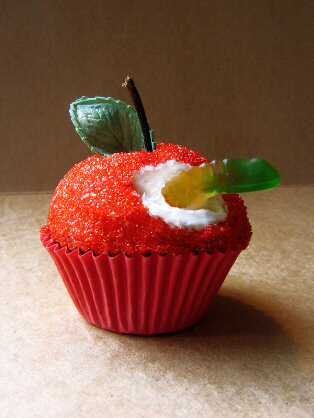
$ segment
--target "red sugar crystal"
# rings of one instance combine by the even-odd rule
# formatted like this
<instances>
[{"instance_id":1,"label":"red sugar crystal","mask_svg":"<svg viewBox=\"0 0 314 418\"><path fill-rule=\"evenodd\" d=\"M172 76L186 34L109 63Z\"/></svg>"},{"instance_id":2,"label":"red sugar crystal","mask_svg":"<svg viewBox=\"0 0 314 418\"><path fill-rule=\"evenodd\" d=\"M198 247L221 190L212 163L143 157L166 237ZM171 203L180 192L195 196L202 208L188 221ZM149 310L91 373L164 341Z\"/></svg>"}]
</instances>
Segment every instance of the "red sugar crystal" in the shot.
<instances>
[{"instance_id":1,"label":"red sugar crystal","mask_svg":"<svg viewBox=\"0 0 314 418\"><path fill-rule=\"evenodd\" d=\"M146 208L142 205L141 198L136 192L133 185L133 175L146 165L156 165L172 159L193 165L199 165L208 161L203 156L185 147L171 144L159 144L155 152L118 153L108 157L94 155L75 165L58 184L51 201L47 227L42 227L42 232L47 233L62 246L66 246L70 249L79 248L84 251L93 250L95 254L104 252L113 254L123 252L128 254L153 252L178 254L190 251L223 251L227 249L244 249L250 240L251 230L243 200L237 195L224 195L228 210L227 220L216 225L211 225L199 231L171 227L161 219L151 217Z\"/></svg>"}]
</instances>

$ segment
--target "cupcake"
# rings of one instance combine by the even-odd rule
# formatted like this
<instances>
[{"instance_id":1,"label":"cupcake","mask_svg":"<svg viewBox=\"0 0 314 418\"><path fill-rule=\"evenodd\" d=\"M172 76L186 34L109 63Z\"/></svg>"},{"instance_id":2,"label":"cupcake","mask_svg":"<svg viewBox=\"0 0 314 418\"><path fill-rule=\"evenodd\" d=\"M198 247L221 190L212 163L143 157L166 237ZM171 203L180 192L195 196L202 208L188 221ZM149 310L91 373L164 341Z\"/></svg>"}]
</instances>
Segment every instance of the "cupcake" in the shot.
<instances>
[{"instance_id":1,"label":"cupcake","mask_svg":"<svg viewBox=\"0 0 314 418\"><path fill-rule=\"evenodd\" d=\"M94 154L88 158L74 165L58 184L51 200L47 224L41 228L41 240L51 256L78 311L91 324L104 329L121 333L147 335L175 332L191 326L203 317L241 251L249 245L251 229L243 199L235 192L269 188L279 184L279 174L265 161L259 159L211 161L197 152L180 145L160 143L156 146L137 90L132 79L127 78L126 83L135 104L135 109L124 102L107 97L81 98L70 105L70 113L75 129Z\"/></svg>"}]
</instances>

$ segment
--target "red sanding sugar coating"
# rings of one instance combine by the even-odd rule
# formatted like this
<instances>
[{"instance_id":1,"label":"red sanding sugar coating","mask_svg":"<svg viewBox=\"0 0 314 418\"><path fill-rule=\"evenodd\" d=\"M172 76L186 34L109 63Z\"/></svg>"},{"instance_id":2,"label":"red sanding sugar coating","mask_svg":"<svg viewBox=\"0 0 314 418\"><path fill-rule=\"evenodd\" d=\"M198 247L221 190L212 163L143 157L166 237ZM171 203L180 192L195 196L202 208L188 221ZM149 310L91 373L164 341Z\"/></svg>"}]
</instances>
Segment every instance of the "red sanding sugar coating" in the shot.
<instances>
[{"instance_id":1,"label":"red sanding sugar coating","mask_svg":"<svg viewBox=\"0 0 314 418\"><path fill-rule=\"evenodd\" d=\"M146 165L157 165L171 159L195 166L207 162L206 158L188 148L171 144L160 144L154 152L117 153L109 157L94 155L75 165L58 184L51 202L47 226L42 228L43 232L47 233L62 246L66 246L70 249L79 248L84 251L91 250L96 254L104 253L115 254L122 252L131 255L137 253L145 254L151 252L177 254L193 251L224 251L228 249L241 250L247 246L251 235L251 229L246 213L246 209L242 200L238 195L224 195L228 210L227 220L216 225L210 225L200 231L188 229L171 227L160 218L154 218L149 215L133 185L134 174Z\"/></svg>"}]
</instances>

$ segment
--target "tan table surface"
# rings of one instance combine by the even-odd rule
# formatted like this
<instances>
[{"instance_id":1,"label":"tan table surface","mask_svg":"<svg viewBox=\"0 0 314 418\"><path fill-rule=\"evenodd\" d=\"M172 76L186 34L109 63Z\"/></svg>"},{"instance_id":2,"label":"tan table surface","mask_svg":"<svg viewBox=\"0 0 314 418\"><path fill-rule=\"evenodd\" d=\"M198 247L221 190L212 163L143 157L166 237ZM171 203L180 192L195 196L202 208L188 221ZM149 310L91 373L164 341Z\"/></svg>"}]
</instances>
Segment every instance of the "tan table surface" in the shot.
<instances>
[{"instance_id":1,"label":"tan table surface","mask_svg":"<svg viewBox=\"0 0 314 418\"><path fill-rule=\"evenodd\" d=\"M0 196L0 316L1 320L0 383L0 416L13 418L150 417L172 418L179 417L286 417L297 418L314 416L314 325L314 230L313 226L314 206L314 187L291 187L269 192L247 195L246 199L254 232L250 247L238 260L204 321L190 330L174 336L146 338L118 335L94 328L81 319L68 296L52 261L39 242L38 227L45 222L50 195L23 195Z\"/></svg>"}]
</instances>

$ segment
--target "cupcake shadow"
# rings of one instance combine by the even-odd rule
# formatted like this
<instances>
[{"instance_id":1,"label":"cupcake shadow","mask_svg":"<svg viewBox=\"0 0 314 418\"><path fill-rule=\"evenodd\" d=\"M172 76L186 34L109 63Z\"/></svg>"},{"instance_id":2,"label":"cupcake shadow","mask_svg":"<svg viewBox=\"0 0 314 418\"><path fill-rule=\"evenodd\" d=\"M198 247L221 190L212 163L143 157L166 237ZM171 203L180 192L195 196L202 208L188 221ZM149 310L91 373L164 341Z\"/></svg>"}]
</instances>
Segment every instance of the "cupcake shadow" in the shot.
<instances>
[{"instance_id":1,"label":"cupcake shadow","mask_svg":"<svg viewBox=\"0 0 314 418\"><path fill-rule=\"evenodd\" d=\"M250 379L254 379L258 370L258 379L269 379L266 370L271 370L275 363L277 367L285 368L288 363L291 367L296 361L296 349L293 341L276 320L257 307L254 299L254 306L249 303L250 298L245 295L241 295L241 299L245 298L248 302L243 302L226 293L222 296L217 296L204 319L193 327L178 334L164 335L152 337L126 336L100 331L92 332L94 342L101 345L106 344L107 338L112 338L119 346L119 356L115 356L116 365L123 367L123 362L128 358L128 366L135 371L154 378L171 374L176 379L185 379L189 377L202 381L211 377L223 385L227 376L237 372L243 375L248 374Z\"/></svg>"},{"instance_id":2,"label":"cupcake shadow","mask_svg":"<svg viewBox=\"0 0 314 418\"><path fill-rule=\"evenodd\" d=\"M185 331L187 335L203 337L209 337L248 336L257 337L286 337L286 336L280 325L270 316L252 305L243 302L233 297L218 295L212 304L206 316L196 325Z\"/></svg>"}]
</instances>

